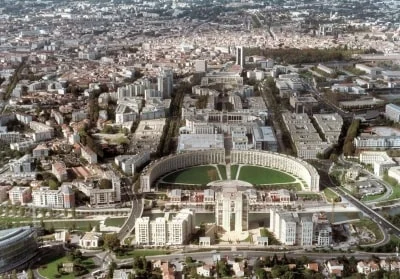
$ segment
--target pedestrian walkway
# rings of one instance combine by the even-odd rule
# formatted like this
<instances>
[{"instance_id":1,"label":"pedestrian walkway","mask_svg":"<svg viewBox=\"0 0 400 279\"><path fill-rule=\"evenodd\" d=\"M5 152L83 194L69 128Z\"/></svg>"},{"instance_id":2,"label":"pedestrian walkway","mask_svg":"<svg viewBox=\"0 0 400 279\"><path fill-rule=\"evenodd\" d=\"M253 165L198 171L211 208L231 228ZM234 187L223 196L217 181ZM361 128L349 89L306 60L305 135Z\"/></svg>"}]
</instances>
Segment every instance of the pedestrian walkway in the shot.
<instances>
[{"instance_id":1,"label":"pedestrian walkway","mask_svg":"<svg viewBox=\"0 0 400 279\"><path fill-rule=\"evenodd\" d=\"M231 180L232 179L231 176L231 165L232 164L228 163L226 165L226 174L227 180Z\"/></svg>"}]
</instances>

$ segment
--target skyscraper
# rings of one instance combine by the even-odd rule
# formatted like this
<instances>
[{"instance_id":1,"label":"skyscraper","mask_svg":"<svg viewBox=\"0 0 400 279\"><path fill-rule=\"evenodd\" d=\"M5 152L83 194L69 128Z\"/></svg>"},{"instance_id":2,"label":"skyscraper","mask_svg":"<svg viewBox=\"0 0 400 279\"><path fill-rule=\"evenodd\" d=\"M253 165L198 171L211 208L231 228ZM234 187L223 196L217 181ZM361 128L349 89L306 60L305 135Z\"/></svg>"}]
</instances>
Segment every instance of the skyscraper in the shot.
<instances>
[{"instance_id":1,"label":"skyscraper","mask_svg":"<svg viewBox=\"0 0 400 279\"><path fill-rule=\"evenodd\" d=\"M173 71L170 69L161 69L161 70L157 78L158 90L159 91L160 91L164 99L165 98L170 98L173 90Z\"/></svg>"},{"instance_id":2,"label":"skyscraper","mask_svg":"<svg viewBox=\"0 0 400 279\"><path fill-rule=\"evenodd\" d=\"M238 46L237 48L236 46L236 64L241 66L243 69L245 62L244 48L242 46Z\"/></svg>"}]
</instances>

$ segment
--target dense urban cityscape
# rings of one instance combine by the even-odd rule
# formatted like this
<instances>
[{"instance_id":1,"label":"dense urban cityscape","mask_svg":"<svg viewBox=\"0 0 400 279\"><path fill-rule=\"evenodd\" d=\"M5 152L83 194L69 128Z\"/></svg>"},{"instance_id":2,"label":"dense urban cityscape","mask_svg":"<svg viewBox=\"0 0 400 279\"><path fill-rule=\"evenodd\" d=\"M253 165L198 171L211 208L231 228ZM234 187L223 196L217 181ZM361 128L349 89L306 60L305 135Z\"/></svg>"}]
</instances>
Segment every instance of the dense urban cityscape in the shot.
<instances>
[{"instance_id":1,"label":"dense urban cityscape","mask_svg":"<svg viewBox=\"0 0 400 279\"><path fill-rule=\"evenodd\" d=\"M373 1L359 0L246 0L236 1L182 0L148 1L130 0L1 0L0 12L0 279L101 278L129 279L239 278L263 279L276 278L400 278L400 0Z\"/></svg>"}]
</instances>

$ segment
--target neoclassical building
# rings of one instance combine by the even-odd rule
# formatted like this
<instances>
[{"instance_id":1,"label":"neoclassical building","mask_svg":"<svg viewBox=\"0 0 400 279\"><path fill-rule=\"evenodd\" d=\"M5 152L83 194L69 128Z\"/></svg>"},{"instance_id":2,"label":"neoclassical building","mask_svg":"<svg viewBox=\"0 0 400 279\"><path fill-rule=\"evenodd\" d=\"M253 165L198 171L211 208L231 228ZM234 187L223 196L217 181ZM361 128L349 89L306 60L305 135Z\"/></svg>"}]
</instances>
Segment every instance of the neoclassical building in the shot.
<instances>
[{"instance_id":1,"label":"neoclassical building","mask_svg":"<svg viewBox=\"0 0 400 279\"><path fill-rule=\"evenodd\" d=\"M303 188L308 191L319 192L319 175L316 169L308 163L301 159L282 154L267 151L249 150L231 150L230 159L231 164L240 164L257 165L277 169L291 174L303 180ZM140 178L141 192L149 192L151 188L158 178L168 173L189 167L200 165L213 164L225 164L225 149L218 150L213 150L191 151L170 155L155 161L144 169Z\"/></svg>"},{"instance_id":2,"label":"neoclassical building","mask_svg":"<svg viewBox=\"0 0 400 279\"><path fill-rule=\"evenodd\" d=\"M157 179L163 175L177 170L182 169L193 166L209 164L225 164L225 152L224 148L219 150L190 151L167 156L155 161L144 169L140 178L141 192L149 192L154 183Z\"/></svg>"}]
</instances>

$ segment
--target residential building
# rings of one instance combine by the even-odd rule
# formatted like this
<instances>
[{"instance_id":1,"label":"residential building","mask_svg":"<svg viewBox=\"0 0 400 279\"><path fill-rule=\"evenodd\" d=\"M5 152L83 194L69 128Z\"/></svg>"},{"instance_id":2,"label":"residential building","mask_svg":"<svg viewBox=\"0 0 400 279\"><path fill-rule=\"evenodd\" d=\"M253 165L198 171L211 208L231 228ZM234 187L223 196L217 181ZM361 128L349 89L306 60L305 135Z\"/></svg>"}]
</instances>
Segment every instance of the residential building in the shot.
<instances>
[{"instance_id":1,"label":"residential building","mask_svg":"<svg viewBox=\"0 0 400 279\"><path fill-rule=\"evenodd\" d=\"M81 150L81 154L82 158L83 158L90 164L96 164L97 162L97 155L89 146L85 146L81 144L80 146Z\"/></svg>"},{"instance_id":2,"label":"residential building","mask_svg":"<svg viewBox=\"0 0 400 279\"><path fill-rule=\"evenodd\" d=\"M359 157L360 162L365 164L372 165L374 170L374 174L377 176L383 176L386 171L390 168L394 166L396 166L396 162L390 157L388 156L386 151L361 151Z\"/></svg>"},{"instance_id":3,"label":"residential building","mask_svg":"<svg viewBox=\"0 0 400 279\"><path fill-rule=\"evenodd\" d=\"M30 175L31 175L34 170L33 169L33 158L28 154L27 154L22 157L16 160L10 160L9 165L10 165L10 169L13 173L14 174L19 176Z\"/></svg>"},{"instance_id":4,"label":"residential building","mask_svg":"<svg viewBox=\"0 0 400 279\"><path fill-rule=\"evenodd\" d=\"M68 177L67 169L65 163L61 161L57 161L52 164L52 172L58 180L58 181L62 182L66 180Z\"/></svg>"},{"instance_id":5,"label":"residential building","mask_svg":"<svg viewBox=\"0 0 400 279\"><path fill-rule=\"evenodd\" d=\"M42 187L32 190L32 201L33 205L39 207L62 208L70 208L74 207L75 203L75 195L71 188L67 184L63 184L60 188L56 190L52 190L48 187Z\"/></svg>"},{"instance_id":6,"label":"residential building","mask_svg":"<svg viewBox=\"0 0 400 279\"><path fill-rule=\"evenodd\" d=\"M385 117L397 123L398 122L400 122L400 106L393 104L387 104L385 107Z\"/></svg>"},{"instance_id":7,"label":"residential building","mask_svg":"<svg viewBox=\"0 0 400 279\"><path fill-rule=\"evenodd\" d=\"M168 245L181 245L186 243L194 228L194 216L193 212L187 209L182 209L177 215L172 217L167 212L164 217L159 217L151 221L149 217L142 217L135 220L135 238L136 244L141 245L163 246Z\"/></svg>"},{"instance_id":8,"label":"residential building","mask_svg":"<svg viewBox=\"0 0 400 279\"><path fill-rule=\"evenodd\" d=\"M114 161L117 166L119 166L124 173L130 175L134 175L137 171L138 168L140 168L150 161L150 152L148 151L144 151L134 155L120 155L115 157Z\"/></svg>"},{"instance_id":9,"label":"residential building","mask_svg":"<svg viewBox=\"0 0 400 279\"><path fill-rule=\"evenodd\" d=\"M46 145L40 144L37 147L32 150L32 154L33 158L41 158L49 156L49 149Z\"/></svg>"},{"instance_id":10,"label":"residential building","mask_svg":"<svg viewBox=\"0 0 400 279\"><path fill-rule=\"evenodd\" d=\"M31 193L31 189L30 187L26 187L14 186L9 192L9 198L11 202L11 204L16 205L24 205L31 201L32 197Z\"/></svg>"},{"instance_id":11,"label":"residential building","mask_svg":"<svg viewBox=\"0 0 400 279\"><path fill-rule=\"evenodd\" d=\"M236 64L239 65L243 68L244 68L245 62L245 57L244 48L242 46L238 46L237 48L236 46Z\"/></svg>"}]
</instances>

